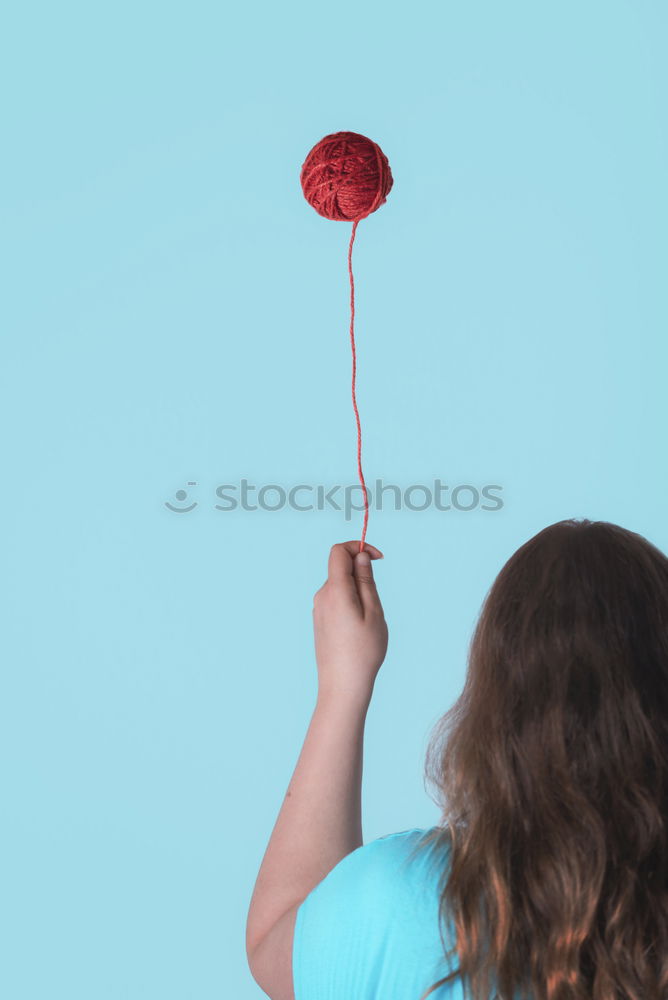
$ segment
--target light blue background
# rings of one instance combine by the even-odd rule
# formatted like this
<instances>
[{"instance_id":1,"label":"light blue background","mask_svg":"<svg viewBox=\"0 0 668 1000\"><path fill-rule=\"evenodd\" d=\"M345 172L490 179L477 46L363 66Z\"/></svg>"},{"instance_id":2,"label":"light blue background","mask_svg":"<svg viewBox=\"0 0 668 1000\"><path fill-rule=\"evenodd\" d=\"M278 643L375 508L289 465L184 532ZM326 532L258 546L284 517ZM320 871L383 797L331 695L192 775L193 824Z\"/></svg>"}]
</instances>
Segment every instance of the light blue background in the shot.
<instances>
[{"instance_id":1,"label":"light blue background","mask_svg":"<svg viewBox=\"0 0 668 1000\"><path fill-rule=\"evenodd\" d=\"M310 613L331 543L358 535L361 521L330 513L226 513L212 509L220 483L355 483L355 434L349 395L347 224L324 221L303 200L298 171L310 147L326 133L347 128L373 136L389 157L396 182L385 206L360 225L355 249L359 382L367 478L399 483L503 484L505 505L499 513L371 513L369 538L387 553L377 572L392 640L369 715L364 778L365 839L435 821L439 813L422 786L422 763L430 728L461 690L470 633L486 590L508 555L541 527L569 515L618 521L668 550L666 457L667 7L658 0L563 0L553 3L488 1L463 4L86 4L15 5L2 30L3 156L3 667L0 709L2 875L0 993L9 1000L203 1000L260 998L246 966L243 931L252 886L308 724L316 691ZM163 506L190 479L198 509L175 515Z\"/></svg>"}]
</instances>

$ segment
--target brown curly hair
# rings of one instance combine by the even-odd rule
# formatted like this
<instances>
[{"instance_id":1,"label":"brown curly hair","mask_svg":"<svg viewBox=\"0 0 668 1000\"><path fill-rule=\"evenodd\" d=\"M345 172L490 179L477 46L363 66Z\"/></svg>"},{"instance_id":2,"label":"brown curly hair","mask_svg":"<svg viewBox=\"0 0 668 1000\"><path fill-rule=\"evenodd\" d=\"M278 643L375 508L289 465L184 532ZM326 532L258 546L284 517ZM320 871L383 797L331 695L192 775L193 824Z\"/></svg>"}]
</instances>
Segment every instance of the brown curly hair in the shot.
<instances>
[{"instance_id":1,"label":"brown curly hair","mask_svg":"<svg viewBox=\"0 0 668 1000\"><path fill-rule=\"evenodd\" d=\"M521 546L503 567L487 595L470 645L467 676L461 696L433 728L425 762L425 780L435 787L443 820L417 848L440 840L451 856L439 890L439 919L454 925L458 968L426 990L420 1000L459 975L466 997L488 1000L492 989L500 1000L668 1000L668 558L644 537L609 522L570 518L547 527Z\"/></svg>"}]
</instances>

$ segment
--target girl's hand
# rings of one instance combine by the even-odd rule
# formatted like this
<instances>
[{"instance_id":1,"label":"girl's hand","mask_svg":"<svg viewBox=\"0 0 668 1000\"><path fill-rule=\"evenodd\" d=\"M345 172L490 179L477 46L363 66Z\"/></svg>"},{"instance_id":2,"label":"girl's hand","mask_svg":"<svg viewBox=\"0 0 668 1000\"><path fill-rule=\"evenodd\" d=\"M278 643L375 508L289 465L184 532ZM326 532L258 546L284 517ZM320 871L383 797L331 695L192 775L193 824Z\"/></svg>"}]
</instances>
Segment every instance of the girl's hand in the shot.
<instances>
[{"instance_id":1,"label":"girl's hand","mask_svg":"<svg viewBox=\"0 0 668 1000\"><path fill-rule=\"evenodd\" d=\"M383 554L373 546L366 544L363 552L359 552L359 540L334 545L330 552L327 582L315 593L313 612L318 681L318 697L351 699L366 702L370 699L377 674L386 654L388 639L388 631L372 572L371 559L383 558Z\"/></svg>"}]
</instances>

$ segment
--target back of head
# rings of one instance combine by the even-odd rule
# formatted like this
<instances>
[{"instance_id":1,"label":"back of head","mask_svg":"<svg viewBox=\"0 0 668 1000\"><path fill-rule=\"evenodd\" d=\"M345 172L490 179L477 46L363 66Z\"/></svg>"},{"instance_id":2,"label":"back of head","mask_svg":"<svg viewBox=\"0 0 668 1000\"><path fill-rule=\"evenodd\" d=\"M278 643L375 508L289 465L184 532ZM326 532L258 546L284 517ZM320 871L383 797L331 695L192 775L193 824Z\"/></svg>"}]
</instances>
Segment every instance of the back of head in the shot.
<instances>
[{"instance_id":1,"label":"back of head","mask_svg":"<svg viewBox=\"0 0 668 1000\"><path fill-rule=\"evenodd\" d=\"M467 676L462 695L435 727L427 756L426 776L437 790L452 860L441 903L456 927L459 973L475 998L488 998L493 985L501 1000L527 995L535 1000L666 1000L668 993L668 558L641 536L608 522L569 520L550 525L524 544L503 567L487 596L471 643Z\"/></svg>"}]
</instances>

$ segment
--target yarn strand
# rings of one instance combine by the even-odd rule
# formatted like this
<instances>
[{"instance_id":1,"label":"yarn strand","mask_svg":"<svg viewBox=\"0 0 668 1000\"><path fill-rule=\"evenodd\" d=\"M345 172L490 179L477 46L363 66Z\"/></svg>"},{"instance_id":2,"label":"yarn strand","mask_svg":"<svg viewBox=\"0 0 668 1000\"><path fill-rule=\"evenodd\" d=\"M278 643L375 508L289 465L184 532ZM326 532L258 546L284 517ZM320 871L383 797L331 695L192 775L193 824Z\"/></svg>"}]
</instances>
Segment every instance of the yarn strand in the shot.
<instances>
[{"instance_id":1,"label":"yarn strand","mask_svg":"<svg viewBox=\"0 0 668 1000\"><path fill-rule=\"evenodd\" d=\"M369 499L362 468L362 431L356 396L356 352L354 326L355 309L352 252L358 223L384 204L393 185L393 179L388 160L378 144L362 134L349 131L339 131L325 136L311 149L301 167L300 180L304 198L324 219L353 222L348 254L348 268L350 280L350 304L351 308L350 337L352 356L352 400L357 430L357 456L358 474L364 497L364 519L359 548L360 552L364 550L369 512Z\"/></svg>"},{"instance_id":2,"label":"yarn strand","mask_svg":"<svg viewBox=\"0 0 668 1000\"><path fill-rule=\"evenodd\" d=\"M364 518L359 550L363 552L368 522L369 508L367 491L362 468L362 440L361 425L356 396L356 377L357 365L354 326L355 309L354 304L354 282L352 266L352 251L357 227L359 220L353 222L348 254L348 267L351 291L350 300L351 310L350 337L352 356L352 400L356 423L357 433L357 458L358 474L364 497Z\"/></svg>"}]
</instances>

